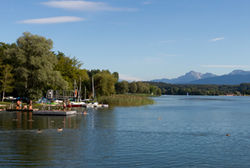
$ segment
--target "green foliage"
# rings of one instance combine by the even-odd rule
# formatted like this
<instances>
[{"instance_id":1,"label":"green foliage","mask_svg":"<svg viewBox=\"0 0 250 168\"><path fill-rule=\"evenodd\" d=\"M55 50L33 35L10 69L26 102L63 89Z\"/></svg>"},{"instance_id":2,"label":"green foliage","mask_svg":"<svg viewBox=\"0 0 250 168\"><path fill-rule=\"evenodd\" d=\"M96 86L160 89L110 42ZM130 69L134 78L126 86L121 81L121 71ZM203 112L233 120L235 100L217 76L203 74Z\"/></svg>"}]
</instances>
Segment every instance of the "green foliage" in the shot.
<instances>
[{"instance_id":1,"label":"green foliage","mask_svg":"<svg viewBox=\"0 0 250 168\"><path fill-rule=\"evenodd\" d=\"M136 93L137 91L137 86L136 82L133 82L129 84L129 92L132 93Z\"/></svg>"},{"instance_id":2,"label":"green foliage","mask_svg":"<svg viewBox=\"0 0 250 168\"><path fill-rule=\"evenodd\" d=\"M139 82L135 83L137 84L137 93L144 93L149 94L150 92L150 85L147 83Z\"/></svg>"},{"instance_id":3,"label":"green foliage","mask_svg":"<svg viewBox=\"0 0 250 168\"><path fill-rule=\"evenodd\" d=\"M14 77L13 79L13 74L11 73L13 69L10 65L6 64L7 65L0 65L0 78L1 88L0 88L3 93L2 98L6 97L5 96L5 93L9 93L12 92L14 87L13 88Z\"/></svg>"},{"instance_id":4,"label":"green foliage","mask_svg":"<svg viewBox=\"0 0 250 168\"><path fill-rule=\"evenodd\" d=\"M112 74L116 80L117 83L119 79L119 73L117 72L113 72L113 74Z\"/></svg>"},{"instance_id":5,"label":"green foliage","mask_svg":"<svg viewBox=\"0 0 250 168\"><path fill-rule=\"evenodd\" d=\"M48 87L52 86L56 86L56 88L67 88L67 82L62 79L61 74L54 71L54 68L57 63L57 59L51 50L53 48L53 44L52 40L36 35L32 35L31 33L25 33L17 39L17 46L6 51L8 56L15 68L14 71L14 76L17 82L15 87L17 91L20 96L26 96L32 98L36 98L42 96Z\"/></svg>"},{"instance_id":6,"label":"green foliage","mask_svg":"<svg viewBox=\"0 0 250 168\"><path fill-rule=\"evenodd\" d=\"M82 78L83 80L87 80L89 79L86 71L85 70L81 70L80 68L82 65L75 57L71 58L67 57L64 53L60 52L59 51L56 55L58 61L55 67L55 70L60 72L64 80L68 82L69 88L69 89L73 89L74 85L74 80L79 80L79 78Z\"/></svg>"},{"instance_id":7,"label":"green foliage","mask_svg":"<svg viewBox=\"0 0 250 168\"><path fill-rule=\"evenodd\" d=\"M124 94L129 92L129 83L127 81L123 81L121 82L117 82L115 85L116 93L120 94Z\"/></svg>"},{"instance_id":8,"label":"green foliage","mask_svg":"<svg viewBox=\"0 0 250 168\"><path fill-rule=\"evenodd\" d=\"M88 74L91 79L95 74L101 73L100 72L102 71L98 69L94 69L92 70L87 71Z\"/></svg>"},{"instance_id":9,"label":"green foliage","mask_svg":"<svg viewBox=\"0 0 250 168\"><path fill-rule=\"evenodd\" d=\"M156 95L162 95L162 92L160 88L157 88Z\"/></svg>"},{"instance_id":10,"label":"green foliage","mask_svg":"<svg viewBox=\"0 0 250 168\"><path fill-rule=\"evenodd\" d=\"M109 71L105 70L102 71L94 75L94 81L96 96L98 97L103 95L107 96L115 93L115 87L116 79Z\"/></svg>"},{"instance_id":11,"label":"green foliage","mask_svg":"<svg viewBox=\"0 0 250 168\"><path fill-rule=\"evenodd\" d=\"M94 78L95 90L96 96L109 96L118 93L124 94L128 93L153 94L153 95L160 94L160 92L156 86L152 86L143 82L135 82L129 83L126 81L118 82L119 78L118 72L111 72L107 70L90 70L82 69L82 63L74 57L72 59L61 52L56 53L52 51L53 45L52 40L26 32L22 36L17 39L16 43L10 44L0 43L0 58L2 65L0 62L1 74L1 90L5 92L11 92L13 96L23 97L24 96L33 99L43 96L45 96L46 91L51 89L56 90L73 90L75 80L78 86L80 84L84 94L85 89L89 99L93 95L92 90L92 77Z\"/></svg>"},{"instance_id":12,"label":"green foliage","mask_svg":"<svg viewBox=\"0 0 250 168\"><path fill-rule=\"evenodd\" d=\"M150 94L153 95L157 95L158 87L156 86L150 85Z\"/></svg>"},{"instance_id":13,"label":"green foliage","mask_svg":"<svg viewBox=\"0 0 250 168\"><path fill-rule=\"evenodd\" d=\"M162 94L175 95L186 95L187 93L190 95L250 95L250 84L244 83L246 84L234 85L185 85L181 84L177 85L171 84L161 83L153 82L149 82L149 84L157 86L161 89L162 93Z\"/></svg>"}]
</instances>

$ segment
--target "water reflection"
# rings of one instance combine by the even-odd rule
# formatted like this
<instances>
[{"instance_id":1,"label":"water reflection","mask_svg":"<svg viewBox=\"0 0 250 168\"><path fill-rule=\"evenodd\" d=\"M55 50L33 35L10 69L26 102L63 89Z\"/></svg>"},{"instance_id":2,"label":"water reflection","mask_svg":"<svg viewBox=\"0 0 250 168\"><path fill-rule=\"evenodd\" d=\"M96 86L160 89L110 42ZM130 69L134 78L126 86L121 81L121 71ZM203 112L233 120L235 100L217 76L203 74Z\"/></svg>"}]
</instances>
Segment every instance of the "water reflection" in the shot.
<instances>
[{"instance_id":1,"label":"water reflection","mask_svg":"<svg viewBox=\"0 0 250 168\"><path fill-rule=\"evenodd\" d=\"M82 114L70 116L36 116L32 115L32 112L2 112L4 113L0 113L0 129L11 130L20 129L24 130L35 129L53 129L62 128L75 129L80 127L81 119L83 117Z\"/></svg>"},{"instance_id":2,"label":"water reflection","mask_svg":"<svg viewBox=\"0 0 250 168\"><path fill-rule=\"evenodd\" d=\"M155 98L157 104L148 106L124 108L122 107L111 109L88 110L86 115L81 108L77 115L65 117L61 116L34 116L29 113L14 113L0 112L0 167L53 167L57 168L66 167L114 167L122 167L126 168L131 167L224 167L250 167L249 159L250 155L249 151L250 145L249 141L250 129L250 124L249 119L250 115L249 108L250 97L234 97L230 98L220 97L216 97L216 99L227 99L233 101L218 101L214 99L208 100L211 97L204 97L205 101L199 101L200 97L195 97L188 101L185 97L162 96L164 97ZM57 130L62 127L62 131ZM42 132L38 133L39 128ZM232 136L226 136L227 133Z\"/></svg>"},{"instance_id":3,"label":"water reflection","mask_svg":"<svg viewBox=\"0 0 250 168\"><path fill-rule=\"evenodd\" d=\"M90 109L87 113L83 113L83 110L78 110L80 111L77 115L69 116L36 116L29 112L0 112L0 167L10 167L14 166L23 167L31 166L38 167L62 167L57 165L63 162L68 167L79 164L83 166L86 165L90 165L85 161L90 159L95 160L92 164L99 160L103 159L104 155L107 156L107 153L103 153L103 151L108 151L115 148L114 144L115 140L115 135L113 131L111 131L115 126L115 116L112 110L100 110ZM74 159L79 158L74 163L68 162L73 158ZM62 128L62 130L58 132L58 128Z\"/></svg>"}]
</instances>

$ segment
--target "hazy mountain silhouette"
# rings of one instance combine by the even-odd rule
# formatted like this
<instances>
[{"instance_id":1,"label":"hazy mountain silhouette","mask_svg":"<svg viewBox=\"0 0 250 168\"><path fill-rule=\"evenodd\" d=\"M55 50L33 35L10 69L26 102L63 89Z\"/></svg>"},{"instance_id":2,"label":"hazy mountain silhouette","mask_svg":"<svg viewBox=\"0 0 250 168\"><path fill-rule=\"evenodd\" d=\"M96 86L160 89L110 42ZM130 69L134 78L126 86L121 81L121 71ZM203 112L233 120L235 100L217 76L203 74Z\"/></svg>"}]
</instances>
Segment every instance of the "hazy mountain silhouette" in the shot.
<instances>
[{"instance_id":1,"label":"hazy mountain silhouette","mask_svg":"<svg viewBox=\"0 0 250 168\"><path fill-rule=\"evenodd\" d=\"M231 72L231 73L219 76L216 75L211 73L207 73L203 74L199 72L191 71L177 78L169 79L161 79L151 80L154 82L161 82L175 84L217 84L224 85L222 84L229 85L234 85L242 83L250 83L250 71L236 70L235 70Z\"/></svg>"},{"instance_id":2,"label":"hazy mountain silhouette","mask_svg":"<svg viewBox=\"0 0 250 168\"><path fill-rule=\"evenodd\" d=\"M160 82L176 84L186 84L191 82L194 81L207 78L214 77L217 75L210 73L201 74L203 73L192 71L191 71L187 73L186 74L176 78L170 79L162 78L164 79L156 79L151 81L156 82Z\"/></svg>"}]
</instances>

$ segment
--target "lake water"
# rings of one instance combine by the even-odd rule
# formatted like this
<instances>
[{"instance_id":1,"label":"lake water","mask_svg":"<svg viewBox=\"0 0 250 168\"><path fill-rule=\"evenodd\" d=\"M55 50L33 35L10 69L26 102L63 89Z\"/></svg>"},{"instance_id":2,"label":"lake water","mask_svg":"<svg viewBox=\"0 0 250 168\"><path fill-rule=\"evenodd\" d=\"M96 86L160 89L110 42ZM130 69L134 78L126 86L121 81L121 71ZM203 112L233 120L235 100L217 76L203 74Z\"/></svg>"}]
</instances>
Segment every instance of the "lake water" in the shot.
<instances>
[{"instance_id":1,"label":"lake water","mask_svg":"<svg viewBox=\"0 0 250 168\"><path fill-rule=\"evenodd\" d=\"M141 167L145 168L176 167L212 167L216 168L221 167L231 168L240 167L250 167L250 97L226 97L222 96L218 97L196 96L164 96L155 98L156 104L147 106L137 107L118 107L111 109L93 110L89 110L87 115L79 114L74 116L64 117L54 117L32 116L28 113L15 113L0 112L0 167L35 167L39 168L52 167L59 168L63 167L118 168L128 168ZM63 132L58 132L57 128L63 128ZM37 129L42 129L42 133L38 133ZM230 137L225 135L230 133Z\"/></svg>"}]
</instances>

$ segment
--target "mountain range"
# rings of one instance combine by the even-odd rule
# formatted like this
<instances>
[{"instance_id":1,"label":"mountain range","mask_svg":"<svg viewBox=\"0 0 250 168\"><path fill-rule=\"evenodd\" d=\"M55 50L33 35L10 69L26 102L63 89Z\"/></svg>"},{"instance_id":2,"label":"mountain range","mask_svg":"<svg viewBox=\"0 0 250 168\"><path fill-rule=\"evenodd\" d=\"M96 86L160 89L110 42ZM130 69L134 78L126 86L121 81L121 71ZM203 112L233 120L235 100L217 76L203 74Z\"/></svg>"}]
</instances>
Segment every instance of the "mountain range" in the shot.
<instances>
[{"instance_id":1,"label":"mountain range","mask_svg":"<svg viewBox=\"0 0 250 168\"><path fill-rule=\"evenodd\" d=\"M231 73L223 75L216 75L211 73L207 73L203 74L199 72L191 71L187 73L186 74L176 78L170 79L165 78L152 80L152 82L160 82L174 84L210 84L229 85L234 85L244 83L250 83L250 71L236 70L235 70L231 72Z\"/></svg>"}]
</instances>

